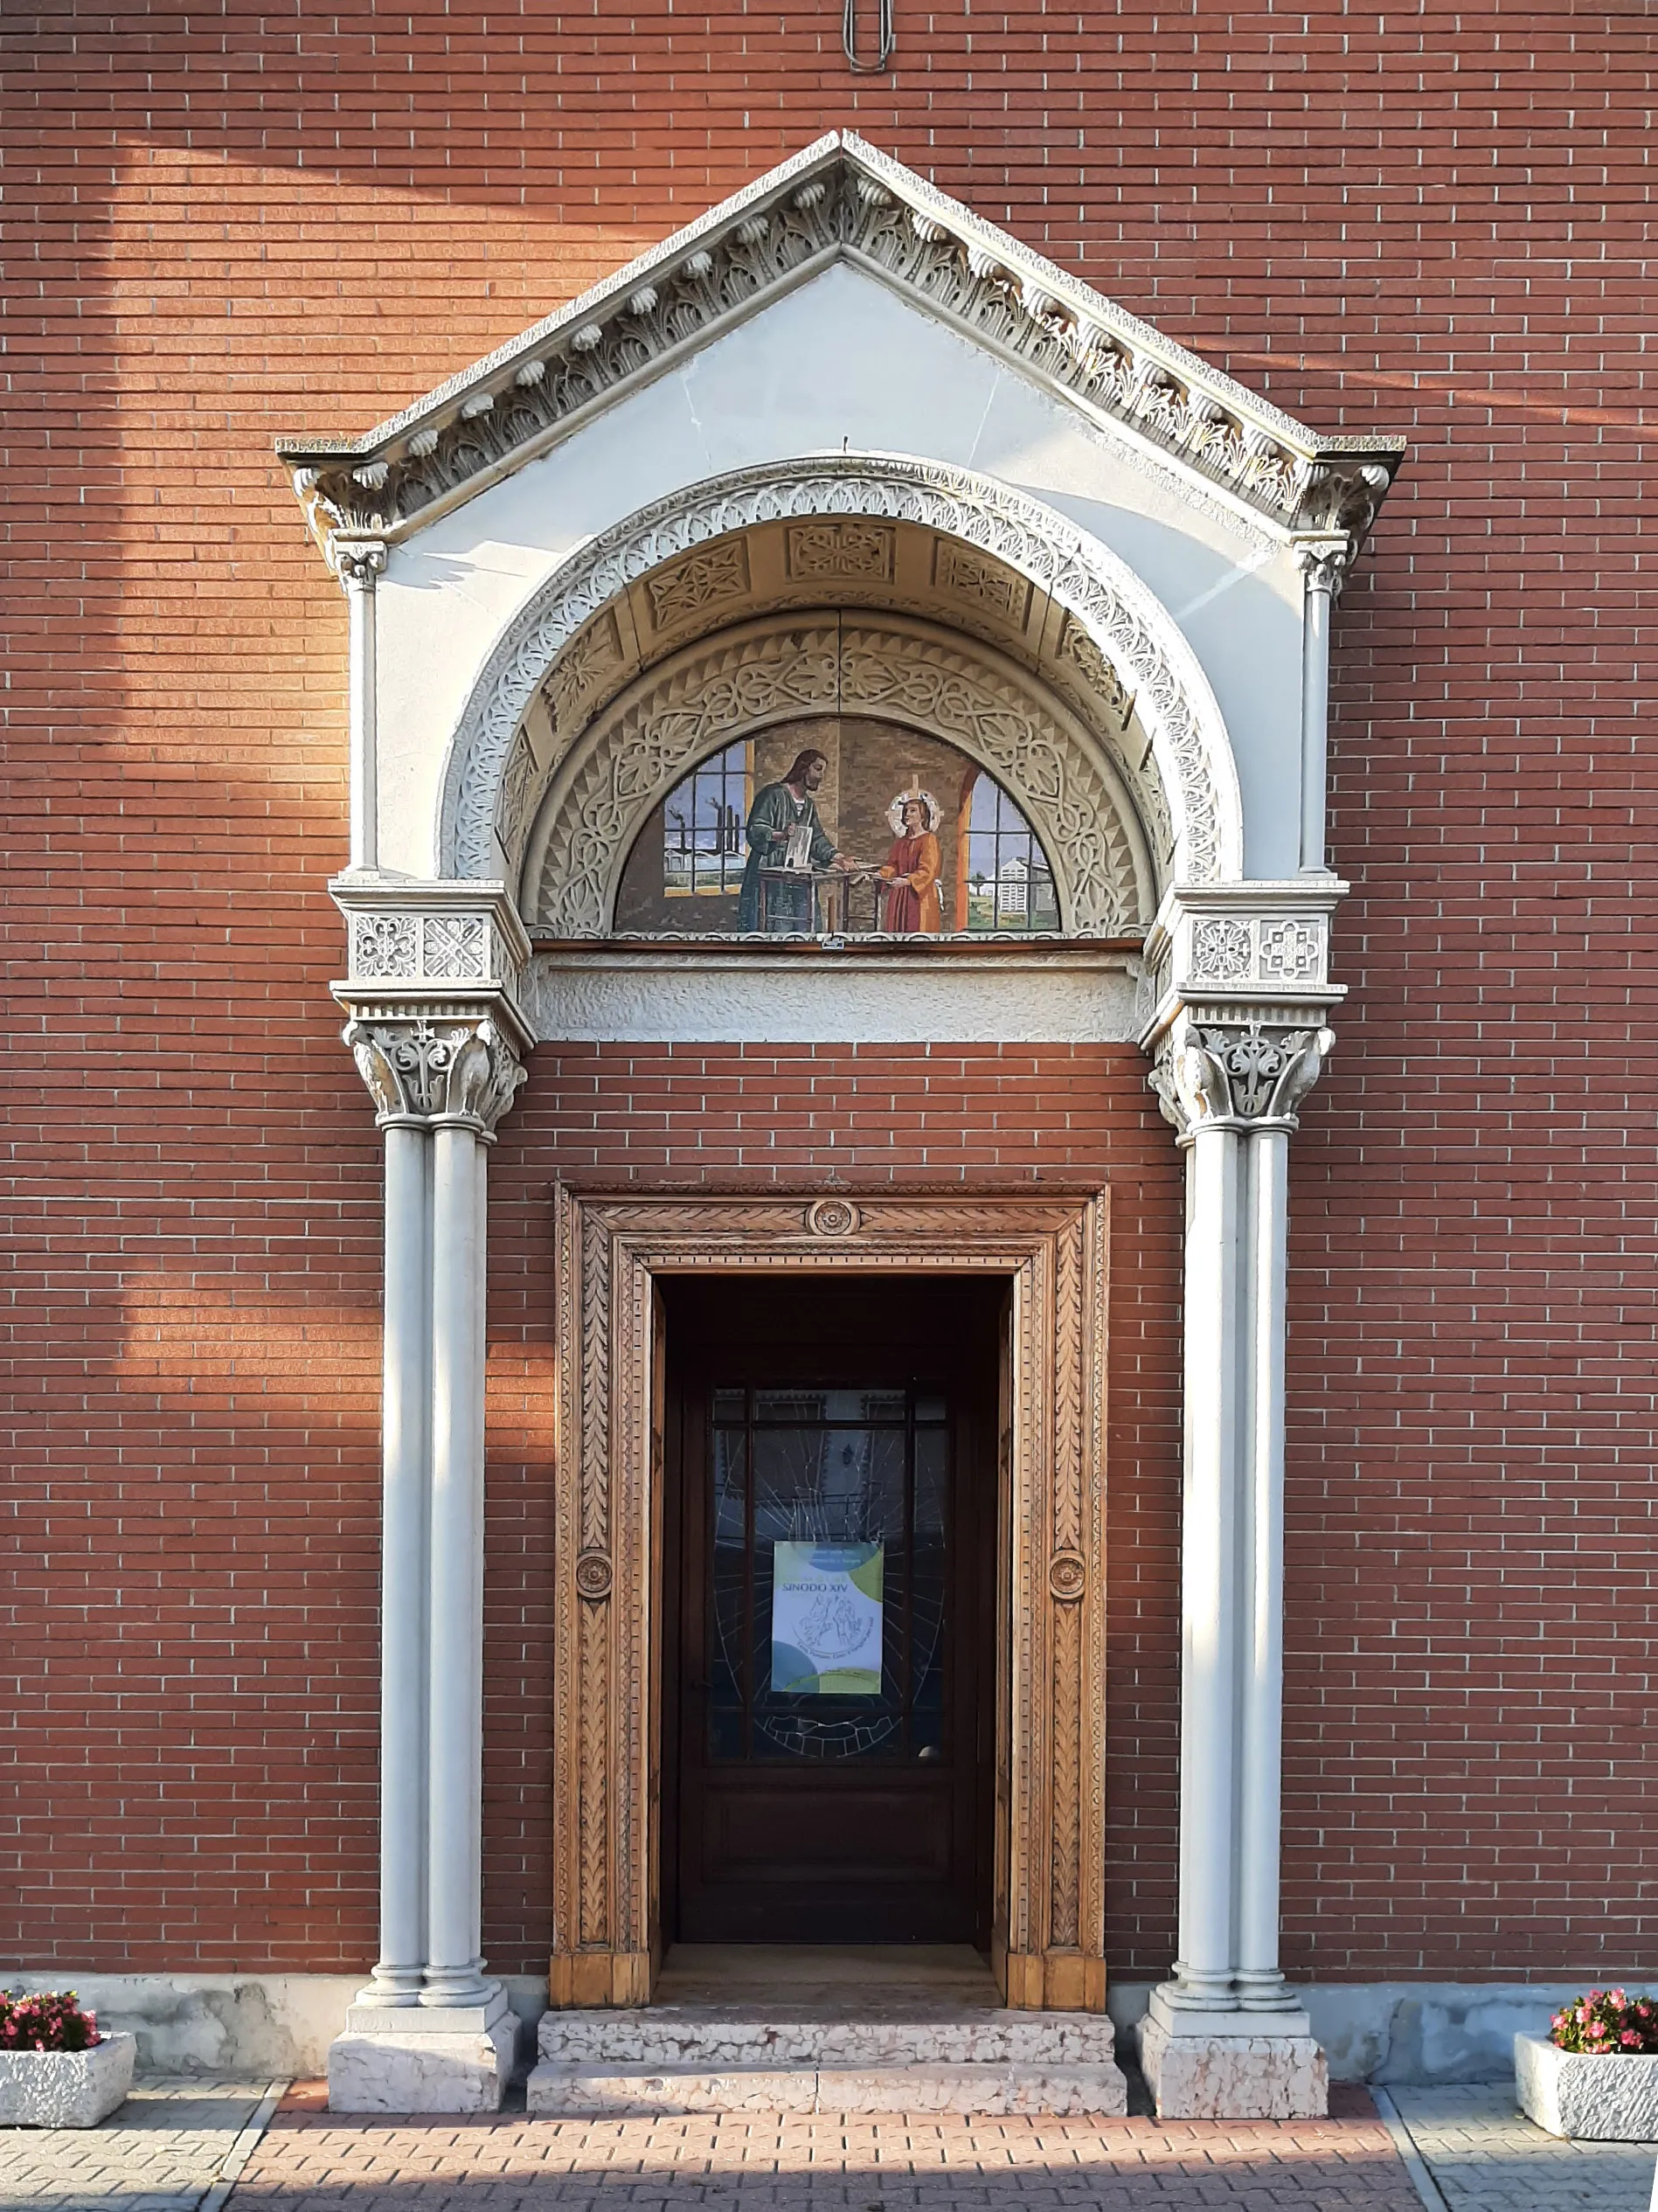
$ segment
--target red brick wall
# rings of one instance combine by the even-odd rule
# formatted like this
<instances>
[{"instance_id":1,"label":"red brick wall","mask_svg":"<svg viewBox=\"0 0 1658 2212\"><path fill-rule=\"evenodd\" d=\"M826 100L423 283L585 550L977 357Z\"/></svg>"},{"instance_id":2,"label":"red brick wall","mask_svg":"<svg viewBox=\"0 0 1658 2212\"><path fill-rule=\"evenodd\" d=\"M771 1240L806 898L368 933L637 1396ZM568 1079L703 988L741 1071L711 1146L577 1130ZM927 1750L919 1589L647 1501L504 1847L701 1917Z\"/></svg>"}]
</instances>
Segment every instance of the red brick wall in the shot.
<instances>
[{"instance_id":1,"label":"red brick wall","mask_svg":"<svg viewBox=\"0 0 1658 2212\"><path fill-rule=\"evenodd\" d=\"M1295 1161L1287 1878L1289 1963L1327 1974L1485 1973L1658 1963L1640 1860L1652 1440L1652 1022L1630 984L1652 951L1652 765L1639 754L1641 312L1647 26L1636 13L1194 10L899 15L900 66L889 80L850 80L829 3L780 16L670 12L14 16L3 107L8 210L5 662L13 1237L10 1528L21 1561L16 1699L0 1698L21 1785L3 1841L20 1858L18 1957L84 1965L356 1966L372 1951L374 1139L323 994L339 941L321 885L343 856L343 618L268 449L281 427L368 424L830 124L855 121L883 145L1313 420L1408 432L1412 461L1338 618L1334 843L1356 887L1337 938L1354 999ZM1155 1969L1168 1956L1169 1651L1151 1652L1134 1711L1130 1615L1116 1622L1117 1828L1140 1806L1146 1870L1116 1887L1115 1964ZM497 1690L490 1711L490 1924L499 1965L529 1965L545 1943L534 1831L517 1833L516 1776L545 1765L530 1689ZM500 1167L557 1131L578 1150L584 1079L543 1068ZM1168 1499L1145 1474L1140 1596L1148 1630L1167 1619ZM514 1594L515 1502L496 1487L496 1632L540 1604L531 1570ZM543 1339L507 1273L496 1320L498 1392ZM611 1105L605 1141L654 1139L653 1113ZM1156 1327L1169 1328L1167 1224L1155 1251Z\"/></svg>"}]
</instances>

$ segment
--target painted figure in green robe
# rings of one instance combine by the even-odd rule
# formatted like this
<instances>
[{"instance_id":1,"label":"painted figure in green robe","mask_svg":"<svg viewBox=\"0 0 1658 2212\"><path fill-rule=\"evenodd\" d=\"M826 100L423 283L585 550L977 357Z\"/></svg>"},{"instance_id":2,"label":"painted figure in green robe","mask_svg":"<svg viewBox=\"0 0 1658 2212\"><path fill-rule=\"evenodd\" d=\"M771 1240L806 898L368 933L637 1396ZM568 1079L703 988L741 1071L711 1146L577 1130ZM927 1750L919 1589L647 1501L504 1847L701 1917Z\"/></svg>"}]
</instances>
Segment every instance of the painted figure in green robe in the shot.
<instances>
[{"instance_id":1,"label":"painted figure in green robe","mask_svg":"<svg viewBox=\"0 0 1658 2212\"><path fill-rule=\"evenodd\" d=\"M822 783L828 757L818 750L802 750L781 780L763 787L755 796L746 827L748 854L741 885L737 928L745 933L761 929L760 869L784 866L793 834L804 824L809 834L807 857L810 869L819 870L848 865L822 827L813 796ZM814 926L810 882L784 883L774 879L767 884L764 926L767 933L806 933Z\"/></svg>"}]
</instances>

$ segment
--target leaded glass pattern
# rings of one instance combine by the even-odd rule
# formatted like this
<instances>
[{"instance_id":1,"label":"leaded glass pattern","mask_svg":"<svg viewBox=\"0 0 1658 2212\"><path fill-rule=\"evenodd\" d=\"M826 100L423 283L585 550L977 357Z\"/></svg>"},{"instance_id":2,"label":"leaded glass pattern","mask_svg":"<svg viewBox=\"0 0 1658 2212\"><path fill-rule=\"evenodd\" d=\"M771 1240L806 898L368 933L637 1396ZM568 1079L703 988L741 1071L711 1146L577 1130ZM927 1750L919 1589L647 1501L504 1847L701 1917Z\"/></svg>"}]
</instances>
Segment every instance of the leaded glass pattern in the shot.
<instances>
[{"instance_id":1,"label":"leaded glass pattern","mask_svg":"<svg viewBox=\"0 0 1658 2212\"><path fill-rule=\"evenodd\" d=\"M935 1390L813 1388L716 1390L712 1401L711 1617L708 1707L709 1754L715 1759L940 1758L945 1743L944 1641L949 1444L945 1401ZM772 1688L773 1572L776 1545L883 1546L884 1620L879 1695L798 1695Z\"/></svg>"}]
</instances>

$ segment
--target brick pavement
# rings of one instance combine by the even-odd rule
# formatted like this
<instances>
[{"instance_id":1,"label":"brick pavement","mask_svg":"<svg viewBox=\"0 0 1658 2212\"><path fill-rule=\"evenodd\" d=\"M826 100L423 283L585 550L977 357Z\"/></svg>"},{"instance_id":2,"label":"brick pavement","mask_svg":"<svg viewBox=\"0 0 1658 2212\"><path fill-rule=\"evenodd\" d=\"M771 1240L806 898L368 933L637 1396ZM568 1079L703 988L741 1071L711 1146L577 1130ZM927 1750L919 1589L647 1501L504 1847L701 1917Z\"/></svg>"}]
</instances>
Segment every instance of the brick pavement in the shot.
<instances>
[{"instance_id":1,"label":"brick pavement","mask_svg":"<svg viewBox=\"0 0 1658 2212\"><path fill-rule=\"evenodd\" d=\"M1533 2125L1516 2111L1509 2084L1467 2086L1431 2085L1396 2087L1390 2092L1450 2212L1578 2212L1578 2208L1596 2207L1596 2212L1648 2212L1655 2204L1655 2151L1637 2145L1563 2142Z\"/></svg>"},{"instance_id":2,"label":"brick pavement","mask_svg":"<svg viewBox=\"0 0 1658 2212\"><path fill-rule=\"evenodd\" d=\"M0 2133L0 2207L10 2212L198 2212L233 2161L239 2136L253 2119L268 2091L280 2086L260 2078L193 2077L142 2079L119 2110L95 2130L6 2130Z\"/></svg>"},{"instance_id":3,"label":"brick pavement","mask_svg":"<svg viewBox=\"0 0 1658 2212\"><path fill-rule=\"evenodd\" d=\"M1363 2092L1337 2091L1335 2115L1323 2123L1160 2123L1141 2117L1118 2121L911 2118L790 2118L753 2116L554 2121L511 2113L470 2119L343 2119L326 2113L314 2091L290 2095L244 2171L229 2212L1057 2212L1068 2206L1164 2212L1422 2212L1383 2124Z\"/></svg>"}]
</instances>

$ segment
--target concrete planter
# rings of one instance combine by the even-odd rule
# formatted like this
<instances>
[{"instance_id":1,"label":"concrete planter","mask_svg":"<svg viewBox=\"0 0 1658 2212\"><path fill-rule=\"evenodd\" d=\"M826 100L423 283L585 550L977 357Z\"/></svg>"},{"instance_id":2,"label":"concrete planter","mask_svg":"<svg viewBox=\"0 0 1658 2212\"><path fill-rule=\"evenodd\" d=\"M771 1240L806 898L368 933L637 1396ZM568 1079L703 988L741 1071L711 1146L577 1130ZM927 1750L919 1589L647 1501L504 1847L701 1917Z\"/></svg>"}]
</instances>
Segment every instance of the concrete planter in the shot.
<instances>
[{"instance_id":1,"label":"concrete planter","mask_svg":"<svg viewBox=\"0 0 1658 2212\"><path fill-rule=\"evenodd\" d=\"M1516 2098L1522 2111L1537 2125L1556 2136L1589 2140L1658 2143L1658 2054L1624 2056L1567 2053L1543 2037L1522 2033L1514 2037Z\"/></svg>"},{"instance_id":2,"label":"concrete planter","mask_svg":"<svg viewBox=\"0 0 1658 2212\"><path fill-rule=\"evenodd\" d=\"M0 2125L60 2128L96 2126L121 2104L131 2089L136 2053L135 2037L129 2034L106 2035L99 2043L82 2052L14 2051L0 2053Z\"/></svg>"}]
</instances>

